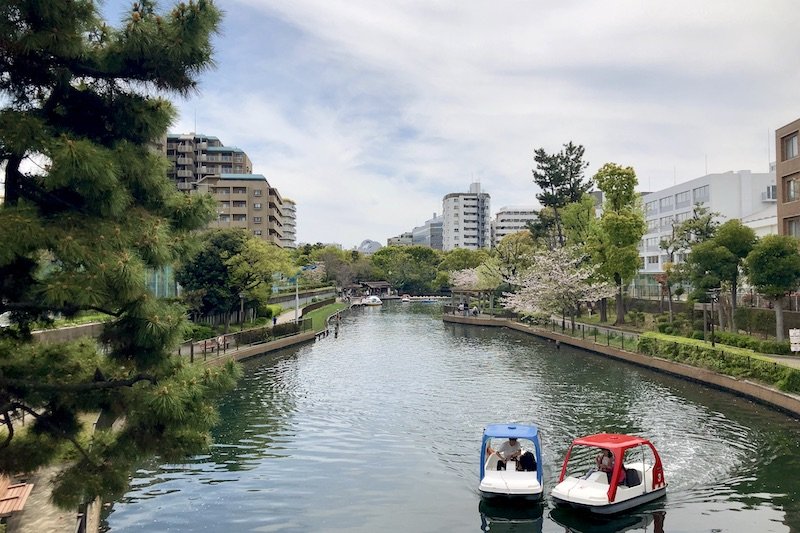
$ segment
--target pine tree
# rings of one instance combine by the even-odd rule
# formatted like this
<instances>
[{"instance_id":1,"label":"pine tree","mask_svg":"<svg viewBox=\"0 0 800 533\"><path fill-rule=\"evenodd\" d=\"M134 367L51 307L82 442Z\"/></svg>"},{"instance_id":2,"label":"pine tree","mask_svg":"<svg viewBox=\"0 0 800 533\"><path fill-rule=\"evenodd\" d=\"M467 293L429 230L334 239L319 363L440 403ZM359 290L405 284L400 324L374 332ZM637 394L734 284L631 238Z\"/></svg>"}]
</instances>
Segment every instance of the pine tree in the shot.
<instances>
[{"instance_id":1,"label":"pine tree","mask_svg":"<svg viewBox=\"0 0 800 533\"><path fill-rule=\"evenodd\" d=\"M57 504L68 507L97 495L114 498L124 491L131 464L154 452L171 461L202 450L209 443L209 431L217 418L213 400L233 386L238 370L233 364L215 370L190 365L173 354L185 327L185 308L154 297L145 286L146 271L171 264L183 253L188 233L205 225L214 211L209 197L181 195L166 178L166 160L150 144L163 138L176 112L165 96L194 91L197 75L211 65L211 40L221 16L211 0L183 3L160 17L152 0L142 0L133 6L123 28L113 29L102 21L92 0L0 0L0 165L5 167L5 203L0 210L0 313L9 312L13 324L0 332L0 473L26 472L64 458L64 445L74 446L76 460L60 474L52 497ZM104 351L92 340L52 344L33 343L30 332L37 322L90 310L109 315L102 337ZM95 433L90 442L80 442L79 413L101 410L125 422ZM12 415L23 412L33 424L20 431Z\"/></svg>"}]
</instances>

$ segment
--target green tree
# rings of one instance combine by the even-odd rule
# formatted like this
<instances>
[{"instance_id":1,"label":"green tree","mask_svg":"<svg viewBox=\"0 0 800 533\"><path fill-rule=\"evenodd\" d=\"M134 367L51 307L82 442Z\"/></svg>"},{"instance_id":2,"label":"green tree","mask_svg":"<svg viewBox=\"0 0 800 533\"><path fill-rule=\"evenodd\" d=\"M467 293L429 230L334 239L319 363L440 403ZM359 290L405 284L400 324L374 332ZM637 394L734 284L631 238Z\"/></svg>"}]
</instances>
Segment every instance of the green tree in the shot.
<instances>
[{"instance_id":1,"label":"green tree","mask_svg":"<svg viewBox=\"0 0 800 533\"><path fill-rule=\"evenodd\" d=\"M143 457L158 452L164 461L175 461L205 448L217 416L213 401L235 383L236 365L213 369L191 366L173 353L186 325L184 307L155 298L146 288L145 272L175 263L185 252L186 235L206 224L214 212L211 197L181 195L166 178L167 160L152 151L150 142L163 138L176 113L168 101L154 95L185 94L196 88L196 76L211 64L211 38L221 17L211 0L180 5L167 16L158 16L149 0L135 5L120 31L105 25L91 0L2 0L0 6L0 168L5 167L5 203L0 210L0 313L10 311L12 325L0 331L0 421L6 430L0 446L0 473L27 472L54 461L61 446L72 442L78 458L61 473L54 487L53 500L66 508L99 495L113 500L125 490L131 466ZM72 315L83 310L99 310L112 317L101 337L108 351L99 351L94 340L50 344L34 343L29 333L34 323L55 315ZM122 429L95 431L89 446L79 443L79 412L101 410L125 419ZM24 432L15 432L14 412L25 412L33 425Z\"/></svg>"},{"instance_id":2,"label":"green tree","mask_svg":"<svg viewBox=\"0 0 800 533\"><path fill-rule=\"evenodd\" d=\"M248 306L266 304L269 298L274 274L291 275L295 271L287 251L249 234L246 230L238 228L212 230L206 233L202 248L182 264L176 272L176 279L191 298L200 298L200 314L225 314L226 331L229 327L232 314L238 311L243 299Z\"/></svg>"},{"instance_id":3,"label":"green tree","mask_svg":"<svg viewBox=\"0 0 800 533\"><path fill-rule=\"evenodd\" d=\"M475 268L488 258L489 255L487 251L482 249L478 250L473 250L465 248L457 248L443 253L443 257L438 267L442 271L450 272L460 270Z\"/></svg>"},{"instance_id":4,"label":"green tree","mask_svg":"<svg viewBox=\"0 0 800 533\"><path fill-rule=\"evenodd\" d=\"M565 206L562 213L562 218L566 242L570 245L579 247L585 245L588 240L594 224L596 223L595 206L594 198L588 194L584 194L579 201L571 203Z\"/></svg>"},{"instance_id":5,"label":"green tree","mask_svg":"<svg viewBox=\"0 0 800 533\"><path fill-rule=\"evenodd\" d=\"M559 153L549 154L542 148L534 149L534 160L536 167L533 171L533 181L542 191L535 196L542 206L552 209L557 246L564 246L565 242L560 210L570 203L579 202L584 193L591 189L592 184L591 180L584 181L584 173L588 165L583 159L585 148L581 145L576 145L569 141Z\"/></svg>"},{"instance_id":6,"label":"green tree","mask_svg":"<svg viewBox=\"0 0 800 533\"><path fill-rule=\"evenodd\" d=\"M769 235L760 239L746 258L744 262L745 271L751 285L755 287L758 292L774 303L777 341L782 341L784 337L783 302L786 295L790 292L796 290L800 282L800 251L797 238L789 236Z\"/></svg>"},{"instance_id":7,"label":"green tree","mask_svg":"<svg viewBox=\"0 0 800 533\"><path fill-rule=\"evenodd\" d=\"M612 163L607 163L595 174L594 179L605 198L603 213L588 240L587 247L595 264L599 265L598 273L617 286L616 303L616 325L623 324L625 312L623 294L623 288L637 272L640 264L638 246L646 228L643 212L637 202L635 187L638 182L633 167L625 167ZM605 320L605 306L604 301L601 305L601 319Z\"/></svg>"},{"instance_id":8,"label":"green tree","mask_svg":"<svg viewBox=\"0 0 800 533\"><path fill-rule=\"evenodd\" d=\"M397 291L415 294L423 294L434 290L437 277L437 268L441 260L438 252L430 248L421 246L388 246L380 249L370 257L377 276L388 281Z\"/></svg>"}]
</instances>

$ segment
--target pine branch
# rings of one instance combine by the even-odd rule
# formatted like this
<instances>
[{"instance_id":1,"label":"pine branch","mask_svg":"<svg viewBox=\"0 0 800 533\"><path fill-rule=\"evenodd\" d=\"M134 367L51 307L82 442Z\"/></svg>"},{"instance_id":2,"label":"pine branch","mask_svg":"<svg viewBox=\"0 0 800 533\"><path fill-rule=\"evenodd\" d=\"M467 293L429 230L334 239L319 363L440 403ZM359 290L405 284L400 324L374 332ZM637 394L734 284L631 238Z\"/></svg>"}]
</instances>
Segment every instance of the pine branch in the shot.
<instances>
[{"instance_id":1,"label":"pine branch","mask_svg":"<svg viewBox=\"0 0 800 533\"><path fill-rule=\"evenodd\" d=\"M3 412L4 418L3 422L8 429L8 434L4 442L0 445L0 449L5 448L9 445L14 435L14 429L13 424L11 418L10 410L4 410Z\"/></svg>"},{"instance_id":2,"label":"pine branch","mask_svg":"<svg viewBox=\"0 0 800 533\"><path fill-rule=\"evenodd\" d=\"M148 381L155 385L157 382L157 378L153 376L144 374L139 374L131 378L123 380L96 381L83 383L71 384L55 384L21 380L0 378L0 388L4 389L15 388L19 388L41 392L77 393L90 391L112 389L132 386L137 383L143 381Z\"/></svg>"},{"instance_id":3,"label":"pine branch","mask_svg":"<svg viewBox=\"0 0 800 533\"><path fill-rule=\"evenodd\" d=\"M60 434L60 436L70 441L84 458L85 458L88 463L95 467L99 467L88 454L80 444L73 436L69 435L43 417L33 409L21 403L14 403L14 407L22 410L29 414L38 420L42 420L45 424Z\"/></svg>"}]
</instances>

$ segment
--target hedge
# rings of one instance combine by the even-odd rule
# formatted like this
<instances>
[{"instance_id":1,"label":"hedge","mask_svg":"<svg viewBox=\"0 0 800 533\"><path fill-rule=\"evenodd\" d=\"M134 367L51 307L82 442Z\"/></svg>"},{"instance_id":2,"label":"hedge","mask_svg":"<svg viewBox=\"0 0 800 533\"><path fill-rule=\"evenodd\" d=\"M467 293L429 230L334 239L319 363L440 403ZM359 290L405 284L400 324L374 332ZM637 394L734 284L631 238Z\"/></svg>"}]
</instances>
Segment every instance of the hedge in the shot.
<instances>
[{"instance_id":1,"label":"hedge","mask_svg":"<svg viewBox=\"0 0 800 533\"><path fill-rule=\"evenodd\" d=\"M705 343L691 339L679 338L653 333L643 333L639 339L639 351L644 354L680 362L738 378L747 378L757 380L787 392L800 393L800 370L781 365L739 348L724 346L712 347Z\"/></svg>"}]
</instances>

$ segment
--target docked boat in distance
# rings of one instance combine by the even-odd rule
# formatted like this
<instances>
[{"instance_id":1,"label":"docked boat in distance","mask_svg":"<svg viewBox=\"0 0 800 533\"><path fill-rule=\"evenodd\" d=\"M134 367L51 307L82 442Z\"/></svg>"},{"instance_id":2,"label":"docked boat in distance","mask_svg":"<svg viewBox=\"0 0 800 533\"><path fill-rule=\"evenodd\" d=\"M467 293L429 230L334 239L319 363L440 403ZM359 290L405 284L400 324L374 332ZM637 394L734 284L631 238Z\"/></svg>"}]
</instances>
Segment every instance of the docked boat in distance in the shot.
<instances>
[{"instance_id":1,"label":"docked boat in distance","mask_svg":"<svg viewBox=\"0 0 800 533\"><path fill-rule=\"evenodd\" d=\"M406 303L407 303L411 302L411 298L410 295L406 294L403 294L401 298L401 302Z\"/></svg>"},{"instance_id":2,"label":"docked boat in distance","mask_svg":"<svg viewBox=\"0 0 800 533\"><path fill-rule=\"evenodd\" d=\"M480 481L479 490L482 496L487 499L499 498L517 500L541 500L543 492L540 434L537 427L533 425L509 424L493 424L486 427L483 434L480 457ZM515 443L520 449L519 456L514 459L506 457L506 441Z\"/></svg>"},{"instance_id":3,"label":"docked boat in distance","mask_svg":"<svg viewBox=\"0 0 800 533\"><path fill-rule=\"evenodd\" d=\"M550 492L555 504L584 510L597 514L612 514L624 511L665 496L667 487L660 456L651 442L645 438L620 434L602 433L575 439L566 453L558 483Z\"/></svg>"},{"instance_id":4,"label":"docked boat in distance","mask_svg":"<svg viewBox=\"0 0 800 533\"><path fill-rule=\"evenodd\" d=\"M362 299L362 304L366 306L378 306L382 305L382 301L378 296L374 295L370 295Z\"/></svg>"}]
</instances>

